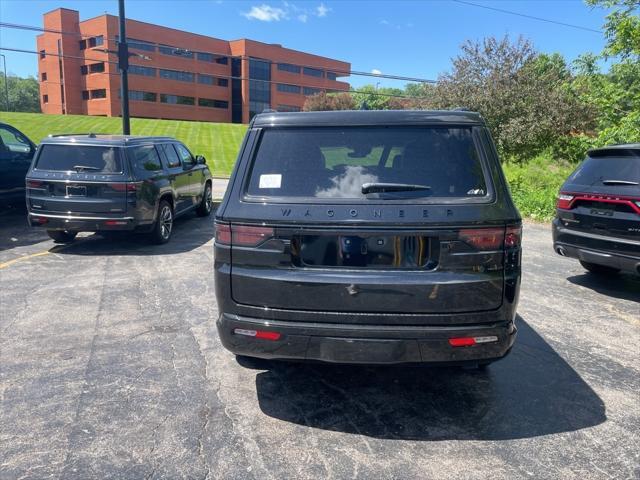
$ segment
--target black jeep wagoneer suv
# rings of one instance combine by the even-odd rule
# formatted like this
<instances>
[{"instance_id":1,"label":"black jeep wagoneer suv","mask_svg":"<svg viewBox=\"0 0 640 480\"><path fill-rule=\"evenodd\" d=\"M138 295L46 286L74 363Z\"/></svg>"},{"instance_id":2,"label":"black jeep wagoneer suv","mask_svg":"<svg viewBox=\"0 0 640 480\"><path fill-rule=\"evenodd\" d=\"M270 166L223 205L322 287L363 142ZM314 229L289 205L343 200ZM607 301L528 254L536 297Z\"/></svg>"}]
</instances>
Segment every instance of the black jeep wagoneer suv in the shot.
<instances>
[{"instance_id":1,"label":"black jeep wagoneer suv","mask_svg":"<svg viewBox=\"0 0 640 480\"><path fill-rule=\"evenodd\" d=\"M485 365L508 354L517 333L514 324L520 282L521 218L511 199L490 134L479 114L459 111L344 111L340 112L264 113L256 116L250 125L224 199L216 213L215 264L216 294L220 312L217 327L224 347L241 356L351 363L426 362Z\"/></svg>"}]
</instances>

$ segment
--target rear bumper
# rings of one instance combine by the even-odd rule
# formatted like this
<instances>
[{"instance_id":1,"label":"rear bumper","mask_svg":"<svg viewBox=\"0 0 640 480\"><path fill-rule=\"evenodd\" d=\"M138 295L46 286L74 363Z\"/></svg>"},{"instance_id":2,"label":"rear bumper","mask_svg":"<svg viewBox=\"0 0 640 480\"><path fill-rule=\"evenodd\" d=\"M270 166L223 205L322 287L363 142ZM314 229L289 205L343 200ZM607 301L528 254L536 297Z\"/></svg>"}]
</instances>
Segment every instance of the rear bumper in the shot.
<instances>
[{"instance_id":1,"label":"rear bumper","mask_svg":"<svg viewBox=\"0 0 640 480\"><path fill-rule=\"evenodd\" d=\"M614 238L596 234L591 234L584 232L578 232L562 227L556 218L553 222L553 242L556 253L566 257L578 259L582 261L640 274L640 241L636 242L625 240L618 240ZM633 249L637 249L637 256L620 253L620 249L626 252Z\"/></svg>"},{"instance_id":2,"label":"rear bumper","mask_svg":"<svg viewBox=\"0 0 640 480\"><path fill-rule=\"evenodd\" d=\"M83 231L93 232L96 231L129 231L138 228L138 222L132 217L115 217L93 216L78 216L29 212L28 217L29 226L38 227L42 227L48 230Z\"/></svg>"},{"instance_id":3,"label":"rear bumper","mask_svg":"<svg viewBox=\"0 0 640 480\"><path fill-rule=\"evenodd\" d=\"M240 316L232 314L222 314L217 321L218 332L223 345L234 354L271 359L285 359L343 363L370 364L389 364L414 362L448 364L472 364L500 359L508 354L515 340L516 330L513 322L484 325L446 326L399 326L334 324L267 320ZM447 340L454 337L476 337L497 336L498 341L466 347L452 347ZM235 329L277 332L280 336L279 340L267 340L234 333Z\"/></svg>"}]
</instances>

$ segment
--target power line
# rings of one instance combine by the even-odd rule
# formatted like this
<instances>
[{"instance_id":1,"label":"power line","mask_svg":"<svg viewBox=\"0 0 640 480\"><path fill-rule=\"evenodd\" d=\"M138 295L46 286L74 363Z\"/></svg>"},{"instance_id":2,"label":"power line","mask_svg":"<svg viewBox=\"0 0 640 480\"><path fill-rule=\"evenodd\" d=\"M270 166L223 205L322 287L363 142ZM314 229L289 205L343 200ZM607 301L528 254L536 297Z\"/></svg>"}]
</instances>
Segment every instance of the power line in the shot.
<instances>
[{"instance_id":1,"label":"power line","mask_svg":"<svg viewBox=\"0 0 640 480\"><path fill-rule=\"evenodd\" d=\"M428 98L379 92L370 92L358 90L337 90L324 87L315 87L304 84L287 83L285 84L303 88L311 88L328 93L351 93L386 97L415 99ZM280 81L255 79L249 77L214 74L206 74L206 75L224 79L257 82L272 84L284 84ZM118 65L116 61L93 59L73 55L50 53L45 51L43 55L58 57L84 60L109 63ZM0 47L0 50L12 51L13 52L41 55L43 53L38 51L5 47ZM138 64L131 64L131 65L152 68L162 68L158 66ZM91 74L106 74L119 76L119 74L108 72L94 72ZM195 76L199 72L185 71L178 71L182 73L189 73ZM188 84L193 82L184 82ZM168 69L174 71L179 70Z\"/></svg>"},{"instance_id":2,"label":"power line","mask_svg":"<svg viewBox=\"0 0 640 480\"><path fill-rule=\"evenodd\" d=\"M351 70L344 70L321 67L317 65L307 64L301 64L285 62L274 62L277 63L286 63L298 67L320 69L343 76L360 76L419 83L429 83L433 84L438 83L434 80L421 78L387 74L381 74ZM74 32L68 32L33 26L12 23L0 22L0 27L52 33L63 35L70 35L90 38L93 36L87 36ZM189 49L185 49L180 47L163 45L155 42L149 42L140 40L140 42L151 45L155 47L170 47L177 51L182 51L186 54L191 53L203 53L225 57L244 59L252 59L253 57L246 55L231 55L228 53L204 51L199 51L195 52ZM118 38L110 38L108 37L104 39L109 42L118 42Z\"/></svg>"},{"instance_id":3,"label":"power line","mask_svg":"<svg viewBox=\"0 0 640 480\"><path fill-rule=\"evenodd\" d=\"M566 23L521 13L499 8L488 6L464 0L450 0L453 2L485 9L507 14L535 20L581 30L602 34L601 31L587 27Z\"/></svg>"}]
</instances>

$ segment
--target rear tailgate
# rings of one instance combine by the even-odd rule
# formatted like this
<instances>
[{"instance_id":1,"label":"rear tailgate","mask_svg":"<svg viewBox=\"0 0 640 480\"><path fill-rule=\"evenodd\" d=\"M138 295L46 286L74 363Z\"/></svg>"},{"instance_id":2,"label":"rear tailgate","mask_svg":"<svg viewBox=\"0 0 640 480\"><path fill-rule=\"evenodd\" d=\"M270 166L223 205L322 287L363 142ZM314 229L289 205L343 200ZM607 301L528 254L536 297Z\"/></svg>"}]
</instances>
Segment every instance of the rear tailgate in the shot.
<instances>
[{"instance_id":1,"label":"rear tailgate","mask_svg":"<svg viewBox=\"0 0 640 480\"><path fill-rule=\"evenodd\" d=\"M337 232L309 226L302 228L292 226L270 229L263 227L263 236L252 236L261 242L255 246L234 246L232 252L231 289L233 298L237 303L270 308L338 312L430 314L435 313L474 312L498 309L502 303L504 279L503 268L504 257L503 242L505 228L473 229L409 229L395 230L352 228ZM250 232L253 227L231 226L232 231Z\"/></svg>"},{"instance_id":2,"label":"rear tailgate","mask_svg":"<svg viewBox=\"0 0 640 480\"><path fill-rule=\"evenodd\" d=\"M72 214L113 214L127 212L127 202L128 174L119 148L76 145L50 145L44 144L41 148L34 166L27 179L27 195L29 206L33 211L51 212Z\"/></svg>"}]
</instances>

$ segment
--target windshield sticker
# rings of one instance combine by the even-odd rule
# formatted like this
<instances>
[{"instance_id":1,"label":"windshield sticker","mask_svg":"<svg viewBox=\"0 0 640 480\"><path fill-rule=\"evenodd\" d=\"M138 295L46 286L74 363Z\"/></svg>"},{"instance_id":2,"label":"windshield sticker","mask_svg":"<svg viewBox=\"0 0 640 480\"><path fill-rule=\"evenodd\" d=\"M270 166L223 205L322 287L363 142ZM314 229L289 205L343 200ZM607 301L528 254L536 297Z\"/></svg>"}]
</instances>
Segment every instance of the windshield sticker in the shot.
<instances>
[{"instance_id":1,"label":"windshield sticker","mask_svg":"<svg viewBox=\"0 0 640 480\"><path fill-rule=\"evenodd\" d=\"M259 188L263 189L270 188L274 188L276 189L281 188L281 182L282 174L261 174L259 182Z\"/></svg>"}]
</instances>

